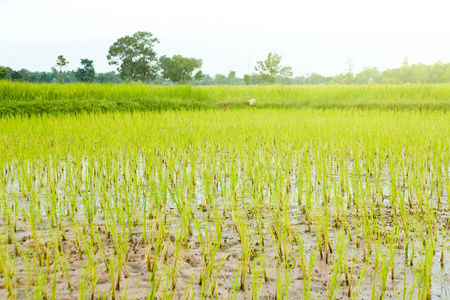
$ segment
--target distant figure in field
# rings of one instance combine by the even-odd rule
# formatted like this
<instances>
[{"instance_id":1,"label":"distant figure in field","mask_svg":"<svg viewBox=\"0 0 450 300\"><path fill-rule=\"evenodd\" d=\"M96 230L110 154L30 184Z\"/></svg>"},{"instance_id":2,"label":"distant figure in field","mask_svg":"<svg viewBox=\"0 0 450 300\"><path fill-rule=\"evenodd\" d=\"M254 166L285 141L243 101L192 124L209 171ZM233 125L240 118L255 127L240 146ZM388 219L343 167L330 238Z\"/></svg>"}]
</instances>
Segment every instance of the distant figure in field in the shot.
<instances>
[{"instance_id":1,"label":"distant figure in field","mask_svg":"<svg viewBox=\"0 0 450 300\"><path fill-rule=\"evenodd\" d=\"M219 104L219 109L221 109L225 110L233 105L232 103L228 102L220 105ZM251 106L256 105L256 99L252 98L254 99L247 100L248 104Z\"/></svg>"},{"instance_id":2,"label":"distant figure in field","mask_svg":"<svg viewBox=\"0 0 450 300\"><path fill-rule=\"evenodd\" d=\"M229 102L227 103L222 104L218 107L221 109L225 110L233 105L232 104L232 103Z\"/></svg>"}]
</instances>

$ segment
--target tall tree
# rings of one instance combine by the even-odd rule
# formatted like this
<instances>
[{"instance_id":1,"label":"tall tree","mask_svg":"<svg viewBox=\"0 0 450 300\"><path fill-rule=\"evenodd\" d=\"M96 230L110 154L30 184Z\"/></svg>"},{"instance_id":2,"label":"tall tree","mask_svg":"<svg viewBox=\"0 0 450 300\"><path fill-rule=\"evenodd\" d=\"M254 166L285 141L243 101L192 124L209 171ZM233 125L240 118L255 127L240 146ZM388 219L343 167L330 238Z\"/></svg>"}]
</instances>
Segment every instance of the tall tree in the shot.
<instances>
[{"instance_id":1,"label":"tall tree","mask_svg":"<svg viewBox=\"0 0 450 300\"><path fill-rule=\"evenodd\" d=\"M259 72L262 80L271 84L275 83L275 77L279 75L282 69L281 64L281 60L282 58L280 54L270 52L267 57L265 61L257 61L257 65L254 69Z\"/></svg>"},{"instance_id":2,"label":"tall tree","mask_svg":"<svg viewBox=\"0 0 450 300\"><path fill-rule=\"evenodd\" d=\"M61 84L63 81L62 72L62 68L69 64L69 63L66 58L65 59L63 55L59 55L57 58L56 64L59 69L59 73L58 80Z\"/></svg>"},{"instance_id":3,"label":"tall tree","mask_svg":"<svg viewBox=\"0 0 450 300\"><path fill-rule=\"evenodd\" d=\"M249 85L250 81L250 75L246 74L244 76L244 81L246 85Z\"/></svg>"},{"instance_id":4,"label":"tall tree","mask_svg":"<svg viewBox=\"0 0 450 300\"><path fill-rule=\"evenodd\" d=\"M78 68L75 74L77 81L82 82L93 82L95 78L95 69L93 65L93 60L85 59L81 59L81 65L83 66L82 68Z\"/></svg>"},{"instance_id":5,"label":"tall tree","mask_svg":"<svg viewBox=\"0 0 450 300\"><path fill-rule=\"evenodd\" d=\"M228 78L230 82L230 85L233 85L233 81L236 77L236 72L232 70L231 70L228 75Z\"/></svg>"},{"instance_id":6,"label":"tall tree","mask_svg":"<svg viewBox=\"0 0 450 300\"><path fill-rule=\"evenodd\" d=\"M353 69L353 61L352 59L348 59L347 61L347 65L348 67L347 72L344 76L345 79L345 83L350 85L351 84L352 84L354 80L354 76L352 71Z\"/></svg>"},{"instance_id":7,"label":"tall tree","mask_svg":"<svg viewBox=\"0 0 450 300\"><path fill-rule=\"evenodd\" d=\"M198 85L200 80L201 81L203 79L204 75L204 73L200 70L199 70L195 73L194 78L196 81L197 79L197 83Z\"/></svg>"},{"instance_id":8,"label":"tall tree","mask_svg":"<svg viewBox=\"0 0 450 300\"><path fill-rule=\"evenodd\" d=\"M202 66L202 59L189 58L179 55L175 55L171 58L163 56L160 59L160 66L162 70L162 74L165 79L168 79L173 82L181 83L185 83L192 80L192 72Z\"/></svg>"},{"instance_id":9,"label":"tall tree","mask_svg":"<svg viewBox=\"0 0 450 300\"><path fill-rule=\"evenodd\" d=\"M146 82L155 78L158 68L156 53L153 49L154 44L159 42L158 38L153 38L152 33L139 31L131 36L126 36L118 39L114 44L110 46L107 58L110 65L118 65L117 71L118 71L122 79L128 79L131 81L135 81L139 80Z\"/></svg>"}]
</instances>

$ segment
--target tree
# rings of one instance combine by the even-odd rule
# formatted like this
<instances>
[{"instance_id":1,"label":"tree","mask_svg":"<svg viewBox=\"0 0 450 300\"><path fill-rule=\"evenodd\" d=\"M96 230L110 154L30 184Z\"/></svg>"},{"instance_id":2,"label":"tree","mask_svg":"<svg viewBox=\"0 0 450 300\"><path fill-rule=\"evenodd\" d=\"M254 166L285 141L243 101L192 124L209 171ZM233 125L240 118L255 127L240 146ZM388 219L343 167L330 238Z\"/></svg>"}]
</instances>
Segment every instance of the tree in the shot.
<instances>
[{"instance_id":1,"label":"tree","mask_svg":"<svg viewBox=\"0 0 450 300\"><path fill-rule=\"evenodd\" d=\"M162 72L163 78L168 79L173 82L181 83L185 83L192 80L192 72L202 66L202 59L189 58L179 55L175 55L171 58L163 56L160 59L160 65Z\"/></svg>"},{"instance_id":2,"label":"tree","mask_svg":"<svg viewBox=\"0 0 450 300\"><path fill-rule=\"evenodd\" d=\"M383 72L383 83L386 84L395 84L396 80L395 76L393 75L391 70L389 69L387 69L387 70Z\"/></svg>"},{"instance_id":3,"label":"tree","mask_svg":"<svg viewBox=\"0 0 450 300\"><path fill-rule=\"evenodd\" d=\"M408 58L406 56L405 58L402 65L399 69L394 70L394 74L398 81L397 83L410 83L414 81L412 74L412 69L409 64L408 62Z\"/></svg>"},{"instance_id":4,"label":"tree","mask_svg":"<svg viewBox=\"0 0 450 300\"><path fill-rule=\"evenodd\" d=\"M81 64L84 68L78 68L75 74L77 81L82 82L93 82L95 78L95 70L93 64L93 60L85 59L81 59Z\"/></svg>"},{"instance_id":5,"label":"tree","mask_svg":"<svg viewBox=\"0 0 450 300\"><path fill-rule=\"evenodd\" d=\"M12 71L11 74L11 80L14 81L22 81L23 77L22 79L22 73L21 73L18 71Z\"/></svg>"},{"instance_id":6,"label":"tree","mask_svg":"<svg viewBox=\"0 0 450 300\"><path fill-rule=\"evenodd\" d=\"M246 85L249 85L250 81L250 76L247 74L245 74L244 77L244 81Z\"/></svg>"},{"instance_id":7,"label":"tree","mask_svg":"<svg viewBox=\"0 0 450 300\"><path fill-rule=\"evenodd\" d=\"M292 67L288 66L281 68L280 72L280 76L282 77L291 78L293 77L293 74Z\"/></svg>"},{"instance_id":8,"label":"tree","mask_svg":"<svg viewBox=\"0 0 450 300\"><path fill-rule=\"evenodd\" d=\"M345 83L350 85L351 84L353 83L354 77L353 72L352 74L353 65L353 61L352 59L348 59L347 61L348 69L347 73L344 75L345 79Z\"/></svg>"},{"instance_id":9,"label":"tree","mask_svg":"<svg viewBox=\"0 0 450 300\"><path fill-rule=\"evenodd\" d=\"M204 73L200 70L196 72L194 76L194 79L197 80L197 83L203 79L204 75Z\"/></svg>"},{"instance_id":10,"label":"tree","mask_svg":"<svg viewBox=\"0 0 450 300\"><path fill-rule=\"evenodd\" d=\"M445 74L445 70L444 66L441 61L437 61L431 66L430 71L430 83L440 83L442 82L442 78Z\"/></svg>"},{"instance_id":11,"label":"tree","mask_svg":"<svg viewBox=\"0 0 450 300\"><path fill-rule=\"evenodd\" d=\"M305 83L305 76L298 76L294 78L294 84L299 85L304 85Z\"/></svg>"},{"instance_id":12,"label":"tree","mask_svg":"<svg viewBox=\"0 0 450 300\"><path fill-rule=\"evenodd\" d=\"M327 84L330 80L331 82L331 78L327 77L324 76L313 72L309 77L305 78L304 83L310 85L320 85Z\"/></svg>"},{"instance_id":13,"label":"tree","mask_svg":"<svg viewBox=\"0 0 450 300\"><path fill-rule=\"evenodd\" d=\"M112 72L102 73L98 73L96 77L96 82L101 83L119 83L121 82L120 75L115 73L115 71L110 71Z\"/></svg>"},{"instance_id":14,"label":"tree","mask_svg":"<svg viewBox=\"0 0 450 300\"><path fill-rule=\"evenodd\" d=\"M215 83L214 84L214 79L209 75L208 74L204 74L204 76L202 78L201 84L204 85L214 85Z\"/></svg>"},{"instance_id":15,"label":"tree","mask_svg":"<svg viewBox=\"0 0 450 300\"><path fill-rule=\"evenodd\" d=\"M217 74L214 76L214 80L215 84L218 84L219 85L223 83L224 81L225 83L226 77L226 76L222 74Z\"/></svg>"},{"instance_id":16,"label":"tree","mask_svg":"<svg viewBox=\"0 0 450 300\"><path fill-rule=\"evenodd\" d=\"M42 72L39 77L39 82L45 82L47 83L51 82L52 79L50 74L45 72Z\"/></svg>"},{"instance_id":17,"label":"tree","mask_svg":"<svg viewBox=\"0 0 450 300\"><path fill-rule=\"evenodd\" d=\"M8 69L6 67L0 66L0 80L2 80L6 78L8 74Z\"/></svg>"},{"instance_id":18,"label":"tree","mask_svg":"<svg viewBox=\"0 0 450 300\"><path fill-rule=\"evenodd\" d=\"M251 76L250 74L250 84L256 85L264 83L263 82L263 81L260 75L256 74L252 74Z\"/></svg>"},{"instance_id":19,"label":"tree","mask_svg":"<svg viewBox=\"0 0 450 300\"><path fill-rule=\"evenodd\" d=\"M22 69L18 71L21 73L21 80L26 82L30 82L31 72L29 70L25 69Z\"/></svg>"},{"instance_id":20,"label":"tree","mask_svg":"<svg viewBox=\"0 0 450 300\"><path fill-rule=\"evenodd\" d=\"M360 73L356 74L354 79L354 83L359 84L377 84L381 82L382 78L382 73L375 67L371 68L367 67L364 67L364 68Z\"/></svg>"},{"instance_id":21,"label":"tree","mask_svg":"<svg viewBox=\"0 0 450 300\"><path fill-rule=\"evenodd\" d=\"M40 80L39 79L36 73L35 74L34 72L30 74L28 80L28 81L32 83L36 83Z\"/></svg>"},{"instance_id":22,"label":"tree","mask_svg":"<svg viewBox=\"0 0 450 300\"><path fill-rule=\"evenodd\" d=\"M270 52L267 57L268 58L264 61L258 61L255 70L259 72L262 80L271 84L275 83L275 77L279 75L281 71L282 68L280 63L282 58L280 54Z\"/></svg>"},{"instance_id":23,"label":"tree","mask_svg":"<svg viewBox=\"0 0 450 300\"><path fill-rule=\"evenodd\" d=\"M292 81L293 74L292 67L288 66L281 68L280 73L276 81L277 84L284 84L282 85L292 84L293 80Z\"/></svg>"},{"instance_id":24,"label":"tree","mask_svg":"<svg viewBox=\"0 0 450 300\"><path fill-rule=\"evenodd\" d=\"M57 58L56 64L59 69L59 75L58 80L61 84L63 82L62 75L62 68L69 64L69 63L66 58L65 59L63 55L59 55Z\"/></svg>"},{"instance_id":25,"label":"tree","mask_svg":"<svg viewBox=\"0 0 450 300\"><path fill-rule=\"evenodd\" d=\"M139 80L146 82L155 78L158 69L156 53L153 49L153 45L160 42L157 38L151 38L153 37L152 33L139 31L131 36L126 36L118 39L114 44L110 46L107 58L110 65L118 65L117 71L118 71L122 79L128 79L131 81L135 81Z\"/></svg>"},{"instance_id":26,"label":"tree","mask_svg":"<svg viewBox=\"0 0 450 300\"><path fill-rule=\"evenodd\" d=\"M232 71L229 72L228 78L230 81L230 85L233 85L233 81L236 77L236 72L232 70Z\"/></svg>"}]
</instances>

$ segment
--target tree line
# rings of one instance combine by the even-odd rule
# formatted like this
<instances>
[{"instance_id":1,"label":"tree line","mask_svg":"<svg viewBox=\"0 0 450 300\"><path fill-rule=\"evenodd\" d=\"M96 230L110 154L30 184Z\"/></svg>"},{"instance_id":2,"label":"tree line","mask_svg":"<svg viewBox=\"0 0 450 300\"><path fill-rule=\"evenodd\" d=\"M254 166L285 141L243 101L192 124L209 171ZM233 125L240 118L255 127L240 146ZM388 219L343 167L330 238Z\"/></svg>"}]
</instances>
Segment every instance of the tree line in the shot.
<instances>
[{"instance_id":1,"label":"tree line","mask_svg":"<svg viewBox=\"0 0 450 300\"><path fill-rule=\"evenodd\" d=\"M257 61L254 71L250 74L246 74L241 78L236 77L236 72L232 70L226 75L217 73L213 77L201 71L202 60L175 55L168 57L164 55L158 58L153 45L160 41L148 32L137 32L131 36L125 36L117 40L109 49L107 57L109 64L117 67L116 72L96 73L93 60L81 59L81 68L70 71L65 70L70 64L63 55L59 55L50 72L31 72L26 69L14 70L8 67L0 67L0 79L38 83L65 83L78 82L101 83L116 83L139 82L155 84L183 84L206 85L253 85L268 84L301 85L352 84L397 84L420 83L450 83L450 63L444 64L439 61L430 66L421 63L410 65L406 58L401 67L387 70L382 72L375 67L365 67L361 72L354 74L353 69L353 62L349 59L347 72L333 76L324 76L317 73L312 73L305 76L294 76L291 66L281 66L282 56L276 53L269 52L265 60Z\"/></svg>"}]
</instances>

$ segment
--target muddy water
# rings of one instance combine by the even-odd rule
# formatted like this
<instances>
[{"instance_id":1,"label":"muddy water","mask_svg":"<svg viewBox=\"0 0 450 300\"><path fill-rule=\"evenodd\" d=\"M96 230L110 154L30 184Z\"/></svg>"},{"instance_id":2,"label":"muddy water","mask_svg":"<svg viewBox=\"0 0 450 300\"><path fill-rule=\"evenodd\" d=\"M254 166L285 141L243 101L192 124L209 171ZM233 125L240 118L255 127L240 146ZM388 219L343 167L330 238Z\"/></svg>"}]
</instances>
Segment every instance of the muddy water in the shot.
<instances>
[{"instance_id":1,"label":"muddy water","mask_svg":"<svg viewBox=\"0 0 450 300\"><path fill-rule=\"evenodd\" d=\"M70 164L71 158L50 166L36 175L35 170L45 167L22 169L10 168L4 179L3 209L12 206L18 212L16 238L23 242L23 248L30 250L34 246L27 218L31 203L36 206L42 219L37 233L46 241L49 227L48 203L56 199L64 204L56 209L56 215L63 220L64 226L69 226L66 216L69 202L77 206L76 219L84 220L87 209L94 209L94 222L100 228L105 226L105 214L100 204L104 197L110 201L112 210L123 208L116 202L120 197L132 201L142 219L142 206L152 202L148 195L149 190L162 184L161 179L170 177L166 170L155 171L150 179L146 172L145 159L140 155L137 162L118 160L110 170L115 174L112 182L89 172L91 164L96 165L95 171L102 169L101 163L84 158L78 172ZM368 212L378 216L384 213L385 225L374 219L374 225L379 227L379 232L387 232L396 235L396 243L393 278L390 270L386 283L385 299L407 298L418 299L422 284L420 266L424 258L422 236L413 233L408 253L409 261L405 267L405 252L402 232L392 233L394 217L391 201L391 183L388 168L382 171L382 187L378 206L368 207ZM274 299L278 285L285 284L290 298L297 299L302 294L305 280L298 265L298 246L291 248L289 260L293 266L289 278L283 283L277 247L270 229L273 189L269 182L262 193L264 207L261 212L268 225L263 230L264 248L254 238L250 245L256 254L252 261L258 265L258 257L263 257L268 279L259 278L261 286L259 299ZM251 298L252 272L247 277L246 290L233 292L233 286L242 258L242 246L226 204L231 186L231 181L215 179L212 183L217 187L214 200L219 205L219 211L224 211L222 241L216 257L218 272L216 280L216 293L218 298L229 298L235 295L241 298ZM445 226L449 219L447 190L439 198L441 205L437 207L438 197L430 186L424 193L432 202L437 226L435 245L436 250L432 256L432 272L431 299L450 299L450 251ZM310 223L298 201L299 197L304 204L308 199L319 208L324 206L320 199L325 186L312 163L310 183L313 189L300 195L296 170L290 173L286 172L283 188L289 187L288 195L291 226L294 232L299 232L310 256L317 250L317 232L314 222ZM142 239L142 229L137 226L133 229L130 254L126 265L127 275L122 286L129 287L120 291L132 298L143 298L148 291L150 274L146 269L146 254ZM200 296L199 274L202 269L202 252L198 240L198 232L192 227L194 233L190 238L180 260L177 287L171 296L182 299L188 292ZM318 256L312 271L311 282L311 298L326 298L329 292L336 253L336 238L343 225L330 219L329 235L334 252L330 254L328 264ZM353 210L347 210L346 215L349 222L352 239L348 248L348 264L354 268L353 281L357 283L364 266L363 255L364 237ZM381 293L382 280L379 269L375 265L377 252L385 261L389 251L385 245L376 250L371 243L370 263L361 284L358 299L368 299ZM200 162L196 167L195 183L191 199L193 212L211 232L215 232L215 226L204 207L208 205L207 186ZM180 214L170 193L161 193L167 214L168 233L167 246L167 260L164 265L170 267L174 252L174 239L181 227ZM68 233L64 248L70 260L70 275L74 283L83 281L86 258L78 258L73 233ZM330 199L340 196L345 205L356 192L351 185L343 193L337 192L332 183L341 181L339 172L331 172L327 178L329 184L325 192ZM98 259L98 280L93 289L98 296L109 290L111 284L105 263ZM355 174L350 160L346 165L348 174L360 183L362 190L374 189L374 180L367 174ZM58 298L68 299L79 295L79 286L69 290L64 289L64 277L57 281ZM408 205L408 213L419 215L416 198L409 192L411 187L403 186L404 199L414 204L410 209ZM27 275L25 262L17 257L15 273L18 279L25 282ZM348 298L348 286L342 273L336 279L340 285L336 298ZM251 216L245 214L250 236L258 236L256 225ZM252 199L243 191L239 198L241 207L253 207ZM18 296L27 297L33 288L17 286ZM5 279L0 277L0 296L7 295ZM174 183L167 187L176 190L177 184L183 182L183 176L178 174ZM9 229L4 217L0 223L3 237ZM130 172L136 172L140 183L131 185ZM336 206L329 202L328 209L330 216L338 214ZM237 181L237 190L243 190L249 182ZM163 297L167 278L162 278L160 296ZM236 162L238 179L243 175L240 162ZM72 179L77 177L76 173L81 174L79 184L74 186ZM30 178L31 187L23 183L23 178ZM193 166L185 165L187 175L191 172ZM427 182L432 182L433 175L429 172ZM400 187L403 178L398 176L397 180ZM441 263L441 248L444 252L444 259ZM424 227L423 236L430 234ZM415 251L411 265L412 247ZM154 221L150 217L148 227Z\"/></svg>"}]
</instances>

